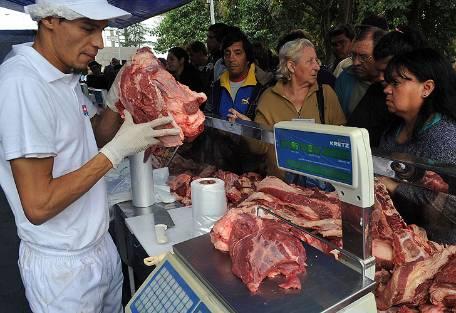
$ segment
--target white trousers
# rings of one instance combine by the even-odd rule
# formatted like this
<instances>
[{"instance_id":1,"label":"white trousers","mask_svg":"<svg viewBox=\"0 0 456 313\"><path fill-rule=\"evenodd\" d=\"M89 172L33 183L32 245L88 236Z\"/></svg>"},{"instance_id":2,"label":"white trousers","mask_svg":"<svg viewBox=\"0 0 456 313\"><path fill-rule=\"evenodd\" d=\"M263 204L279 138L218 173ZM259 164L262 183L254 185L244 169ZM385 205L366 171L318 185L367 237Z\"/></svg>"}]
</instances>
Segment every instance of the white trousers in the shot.
<instances>
[{"instance_id":1,"label":"white trousers","mask_svg":"<svg viewBox=\"0 0 456 313\"><path fill-rule=\"evenodd\" d=\"M19 266L27 297L31 308L34 313L122 313L122 287L123 279L120 259L115 246L109 234L105 234L97 243L82 251L73 252L38 249L25 242L21 242L19 254Z\"/></svg>"}]
</instances>

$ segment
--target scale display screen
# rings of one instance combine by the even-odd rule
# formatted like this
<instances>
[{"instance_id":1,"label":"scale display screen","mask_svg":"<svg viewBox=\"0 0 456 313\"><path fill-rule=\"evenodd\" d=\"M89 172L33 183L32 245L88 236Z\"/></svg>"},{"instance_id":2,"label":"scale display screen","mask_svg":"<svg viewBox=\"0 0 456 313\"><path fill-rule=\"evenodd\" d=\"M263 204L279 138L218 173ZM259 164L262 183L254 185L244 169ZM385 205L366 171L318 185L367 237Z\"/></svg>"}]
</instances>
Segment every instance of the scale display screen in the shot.
<instances>
[{"instance_id":1,"label":"scale display screen","mask_svg":"<svg viewBox=\"0 0 456 313\"><path fill-rule=\"evenodd\" d=\"M278 165L283 168L292 170L306 175L307 174L349 185L353 184L353 169L350 137L346 136L334 135L280 128L275 128L275 136Z\"/></svg>"}]
</instances>

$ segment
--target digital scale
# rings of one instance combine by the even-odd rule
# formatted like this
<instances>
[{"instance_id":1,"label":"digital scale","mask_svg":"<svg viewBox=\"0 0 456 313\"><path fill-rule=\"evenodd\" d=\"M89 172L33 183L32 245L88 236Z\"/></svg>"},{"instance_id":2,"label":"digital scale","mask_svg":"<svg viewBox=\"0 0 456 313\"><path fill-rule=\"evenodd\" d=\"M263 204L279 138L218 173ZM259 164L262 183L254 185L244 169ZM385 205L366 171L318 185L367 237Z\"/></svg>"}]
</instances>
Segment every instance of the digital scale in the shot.
<instances>
[{"instance_id":1,"label":"digital scale","mask_svg":"<svg viewBox=\"0 0 456 313\"><path fill-rule=\"evenodd\" d=\"M375 285L374 278L375 261L371 254L367 228L371 206L374 201L372 160L367 131L362 129L337 126L314 124L292 121L275 124L274 130L277 158L279 167L287 171L316 178L332 183L335 187L342 201L352 205L342 209L344 249L338 261L305 243L308 267L305 274L300 275L302 290L285 290L278 287L278 278L264 280L257 293L252 294L237 276L231 272L231 262L229 254L220 252L213 247L208 234L174 245L173 249L149 276L132 298L126 308L126 313L167 312L232 312L261 313L326 312L371 313L377 312L373 292ZM345 252L350 258L344 258Z\"/></svg>"},{"instance_id":2,"label":"digital scale","mask_svg":"<svg viewBox=\"0 0 456 313\"><path fill-rule=\"evenodd\" d=\"M367 130L358 128L329 125L314 124L296 121L289 122L279 122L274 127L275 144L278 167L283 170L328 182L334 185L342 202L352 204L362 208L366 208L372 206L374 202L374 177L372 157Z\"/></svg>"}]
</instances>

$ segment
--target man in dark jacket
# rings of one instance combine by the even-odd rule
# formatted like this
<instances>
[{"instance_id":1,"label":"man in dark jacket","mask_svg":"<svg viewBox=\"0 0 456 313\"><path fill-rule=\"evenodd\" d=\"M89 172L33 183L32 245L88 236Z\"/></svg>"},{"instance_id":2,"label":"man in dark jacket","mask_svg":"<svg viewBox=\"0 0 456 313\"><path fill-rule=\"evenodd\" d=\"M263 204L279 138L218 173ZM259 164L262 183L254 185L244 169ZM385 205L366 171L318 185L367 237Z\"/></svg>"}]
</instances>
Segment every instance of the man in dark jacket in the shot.
<instances>
[{"instance_id":1,"label":"man in dark jacket","mask_svg":"<svg viewBox=\"0 0 456 313\"><path fill-rule=\"evenodd\" d=\"M256 106L257 98L263 88L272 78L272 74L263 71L253 63L254 57L252 45L244 33L238 27L231 27L222 42L223 58L227 70L223 72L219 79L213 83L206 108L206 112L215 114L224 119L228 119L229 109L232 108L241 113L248 116L253 117Z\"/></svg>"}]
</instances>

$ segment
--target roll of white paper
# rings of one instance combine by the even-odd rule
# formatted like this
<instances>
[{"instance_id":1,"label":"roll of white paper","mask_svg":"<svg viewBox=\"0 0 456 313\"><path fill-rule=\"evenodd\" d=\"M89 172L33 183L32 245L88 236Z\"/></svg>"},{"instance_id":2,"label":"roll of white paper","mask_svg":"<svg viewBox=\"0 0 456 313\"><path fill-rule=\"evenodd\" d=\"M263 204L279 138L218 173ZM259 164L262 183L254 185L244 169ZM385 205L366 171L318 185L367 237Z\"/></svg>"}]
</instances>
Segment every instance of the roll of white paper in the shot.
<instances>
[{"instance_id":1,"label":"roll of white paper","mask_svg":"<svg viewBox=\"0 0 456 313\"><path fill-rule=\"evenodd\" d=\"M192 181L191 186L192 214L193 212L193 229L195 235L201 235L209 232L216 221L222 217L227 212L227 204L225 192L225 184L223 180L216 178L201 178L196 180Z\"/></svg>"},{"instance_id":2,"label":"roll of white paper","mask_svg":"<svg viewBox=\"0 0 456 313\"><path fill-rule=\"evenodd\" d=\"M145 163L143 162L144 156L144 152L141 152L134 155L129 156L130 166L131 183L132 195L132 202L133 206L138 207L146 207L150 206L155 203L154 185L153 178L153 170L152 165L150 159Z\"/></svg>"}]
</instances>

